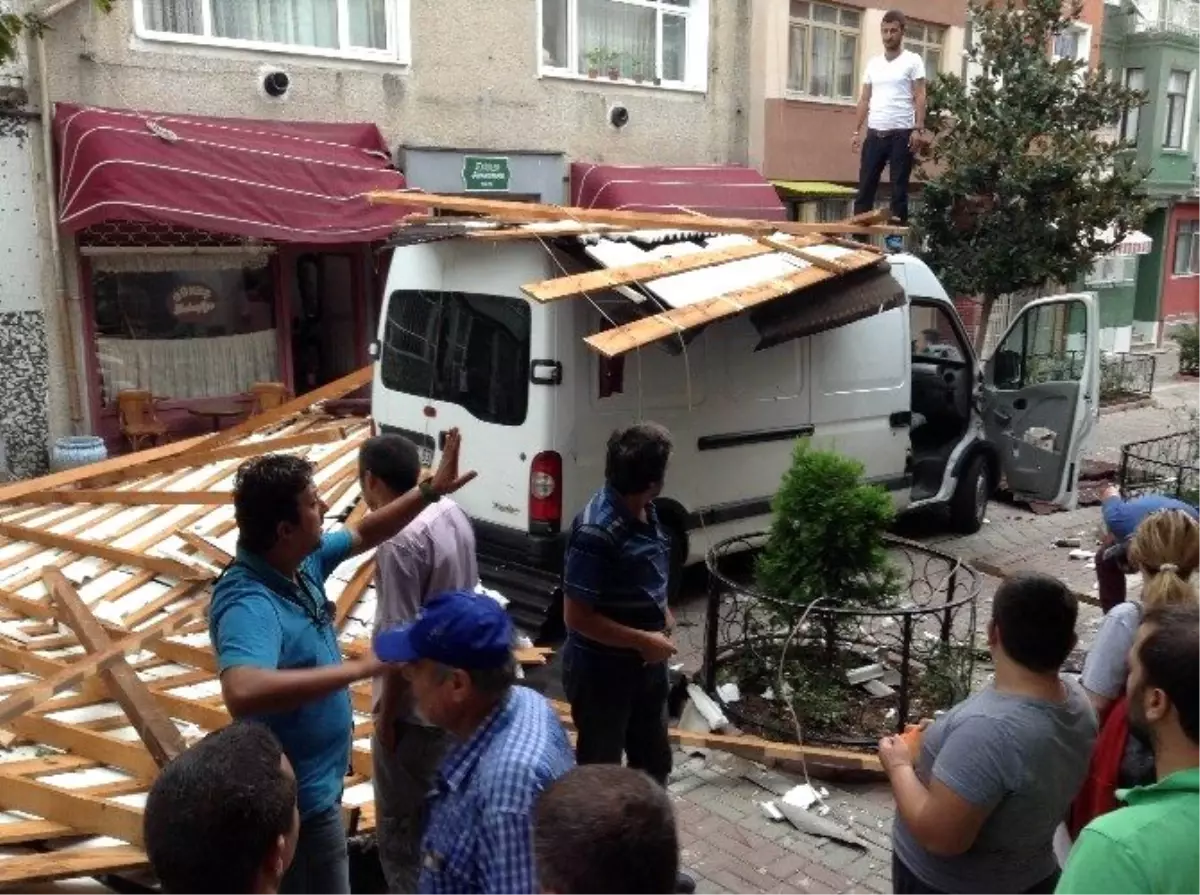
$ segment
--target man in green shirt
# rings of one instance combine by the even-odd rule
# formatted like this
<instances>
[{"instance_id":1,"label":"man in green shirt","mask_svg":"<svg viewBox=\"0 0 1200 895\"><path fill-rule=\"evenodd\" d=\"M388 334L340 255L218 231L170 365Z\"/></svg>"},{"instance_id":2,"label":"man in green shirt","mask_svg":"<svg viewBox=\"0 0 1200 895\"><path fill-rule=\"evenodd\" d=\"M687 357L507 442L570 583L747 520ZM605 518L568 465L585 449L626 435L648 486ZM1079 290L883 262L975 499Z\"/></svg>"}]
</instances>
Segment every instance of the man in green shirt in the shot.
<instances>
[{"instance_id":1,"label":"man in green shirt","mask_svg":"<svg viewBox=\"0 0 1200 895\"><path fill-rule=\"evenodd\" d=\"M1130 653L1130 670L1127 686L1129 724L1135 734L1147 738L1154 752L1157 783L1117 793L1126 806L1093 820L1079 835L1055 892L1061 893L1200 893L1200 755L1198 727L1200 704L1200 617L1195 605L1161 607L1147 612Z\"/></svg>"}]
</instances>

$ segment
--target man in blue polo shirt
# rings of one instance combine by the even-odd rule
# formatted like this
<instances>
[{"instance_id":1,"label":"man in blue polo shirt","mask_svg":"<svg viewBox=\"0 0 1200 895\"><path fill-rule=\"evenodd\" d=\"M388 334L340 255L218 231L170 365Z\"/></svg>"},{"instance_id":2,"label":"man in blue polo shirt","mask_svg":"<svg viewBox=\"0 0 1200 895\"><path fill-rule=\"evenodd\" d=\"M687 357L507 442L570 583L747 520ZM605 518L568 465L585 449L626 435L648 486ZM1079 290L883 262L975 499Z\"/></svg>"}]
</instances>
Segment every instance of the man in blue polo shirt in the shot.
<instances>
[{"instance_id":1,"label":"man in blue polo shirt","mask_svg":"<svg viewBox=\"0 0 1200 895\"><path fill-rule=\"evenodd\" d=\"M433 596L424 606L413 623L377 634L374 647L381 661L402 663L418 717L445 730L456 744L443 760L427 802L428 823L423 837L419 893L539 893L533 849L533 813L540 792L574 766L569 740L554 710L542 695L516 684L516 662L512 651L513 629L506 612L494 599L467 591L454 591Z\"/></svg>"},{"instance_id":2,"label":"man in blue polo shirt","mask_svg":"<svg viewBox=\"0 0 1200 895\"><path fill-rule=\"evenodd\" d=\"M239 533L237 556L214 585L209 629L217 655L223 698L232 716L260 719L276 734L296 774L301 824L295 859L282 883L282 892L349 893L348 856L340 809L343 780L349 764L353 726L348 684L374 676L382 667L373 655L343 663L333 622L333 604L326 599L324 583L347 557L376 547L414 519L426 506L465 485L475 474L458 475L459 434L451 429L435 477L366 516L359 524L324 535L321 527L328 508L317 492L311 463L294 455L264 455L240 466L234 483L234 504Z\"/></svg>"},{"instance_id":3,"label":"man in blue polo shirt","mask_svg":"<svg viewBox=\"0 0 1200 895\"><path fill-rule=\"evenodd\" d=\"M1096 555L1096 568L1099 602L1104 613L1126 600L1126 576L1130 571L1126 558L1129 543L1141 522L1153 513L1177 509L1188 513L1194 518L1200 519L1200 511L1197 507L1180 500L1162 495L1150 494L1125 500L1115 486L1109 484L1102 493L1102 514L1106 535Z\"/></svg>"},{"instance_id":4,"label":"man in blue polo shirt","mask_svg":"<svg viewBox=\"0 0 1200 895\"><path fill-rule=\"evenodd\" d=\"M574 521L568 539L564 572L564 621L569 634L563 649L563 683L577 731L576 756L579 763L626 764L643 771L664 786L673 764L668 735L668 658L677 651L670 636L675 621L667 604L671 541L659 523L653 502L662 490L672 445L669 433L661 426L645 422L613 433L608 442L604 484ZM680 875L680 891L695 889L690 878Z\"/></svg>"}]
</instances>

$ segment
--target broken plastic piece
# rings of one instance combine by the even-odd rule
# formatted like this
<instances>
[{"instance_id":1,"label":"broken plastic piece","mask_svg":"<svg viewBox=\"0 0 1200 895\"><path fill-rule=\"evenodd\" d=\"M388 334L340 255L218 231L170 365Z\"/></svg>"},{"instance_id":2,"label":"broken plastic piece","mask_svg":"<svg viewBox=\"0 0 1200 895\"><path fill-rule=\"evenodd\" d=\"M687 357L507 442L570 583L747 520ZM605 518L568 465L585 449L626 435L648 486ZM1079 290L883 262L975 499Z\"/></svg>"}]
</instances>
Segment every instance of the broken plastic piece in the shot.
<instances>
[{"instance_id":1,"label":"broken plastic piece","mask_svg":"<svg viewBox=\"0 0 1200 895\"><path fill-rule=\"evenodd\" d=\"M741 698L740 690L736 682L728 682L718 685L716 691L718 696L721 701L727 704L739 702Z\"/></svg>"}]
</instances>

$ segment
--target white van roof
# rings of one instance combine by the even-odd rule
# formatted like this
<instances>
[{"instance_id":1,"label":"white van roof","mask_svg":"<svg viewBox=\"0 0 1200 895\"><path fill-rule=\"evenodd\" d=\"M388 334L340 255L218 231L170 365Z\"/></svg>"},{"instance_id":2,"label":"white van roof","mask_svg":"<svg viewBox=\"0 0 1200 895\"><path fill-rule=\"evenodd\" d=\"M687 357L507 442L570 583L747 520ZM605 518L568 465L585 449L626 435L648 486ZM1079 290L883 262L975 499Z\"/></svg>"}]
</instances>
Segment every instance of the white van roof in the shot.
<instances>
[{"instance_id":1,"label":"white van roof","mask_svg":"<svg viewBox=\"0 0 1200 895\"><path fill-rule=\"evenodd\" d=\"M950 297L938 279L926 263L911 253L897 253L888 256L888 260L898 281L902 284L910 297L930 298L951 301Z\"/></svg>"}]
</instances>

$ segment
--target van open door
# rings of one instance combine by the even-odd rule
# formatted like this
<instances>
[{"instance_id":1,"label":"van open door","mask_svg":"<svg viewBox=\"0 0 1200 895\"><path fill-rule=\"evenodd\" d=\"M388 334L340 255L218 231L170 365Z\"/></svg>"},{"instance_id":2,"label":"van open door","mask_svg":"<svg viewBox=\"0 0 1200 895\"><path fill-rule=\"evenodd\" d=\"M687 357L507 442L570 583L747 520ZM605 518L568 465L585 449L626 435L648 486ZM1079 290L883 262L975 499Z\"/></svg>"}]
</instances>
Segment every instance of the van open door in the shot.
<instances>
[{"instance_id":1,"label":"van open door","mask_svg":"<svg viewBox=\"0 0 1200 895\"><path fill-rule=\"evenodd\" d=\"M1088 295L1072 294L1036 300L1022 309L985 365L982 390L983 424L987 438L997 449L1007 487L1019 498L1044 501L1071 508L1076 504L1080 457L1086 439L1095 423L1098 399L1099 365L1098 320L1094 299Z\"/></svg>"}]
</instances>

